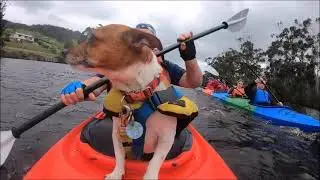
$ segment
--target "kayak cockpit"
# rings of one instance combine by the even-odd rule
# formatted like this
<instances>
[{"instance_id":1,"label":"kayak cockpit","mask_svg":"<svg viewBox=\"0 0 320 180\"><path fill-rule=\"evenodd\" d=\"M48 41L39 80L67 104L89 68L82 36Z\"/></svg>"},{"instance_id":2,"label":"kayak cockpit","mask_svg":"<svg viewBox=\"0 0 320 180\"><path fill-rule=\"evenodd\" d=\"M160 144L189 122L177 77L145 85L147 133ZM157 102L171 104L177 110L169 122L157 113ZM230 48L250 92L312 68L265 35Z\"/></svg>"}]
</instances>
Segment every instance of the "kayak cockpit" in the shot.
<instances>
[{"instance_id":1,"label":"kayak cockpit","mask_svg":"<svg viewBox=\"0 0 320 180\"><path fill-rule=\"evenodd\" d=\"M86 143L92 148L97 151L107 156L114 157L114 151L112 139L112 120L108 119L100 120L94 119L87 124L83 129L81 133L80 138L81 142ZM182 152L190 150L192 143L192 136L189 130L187 128L181 132L180 136L176 138L172 147L167 156L166 160L177 158L175 157L179 156ZM149 160L152 158L152 154L144 154L141 160Z\"/></svg>"}]
</instances>

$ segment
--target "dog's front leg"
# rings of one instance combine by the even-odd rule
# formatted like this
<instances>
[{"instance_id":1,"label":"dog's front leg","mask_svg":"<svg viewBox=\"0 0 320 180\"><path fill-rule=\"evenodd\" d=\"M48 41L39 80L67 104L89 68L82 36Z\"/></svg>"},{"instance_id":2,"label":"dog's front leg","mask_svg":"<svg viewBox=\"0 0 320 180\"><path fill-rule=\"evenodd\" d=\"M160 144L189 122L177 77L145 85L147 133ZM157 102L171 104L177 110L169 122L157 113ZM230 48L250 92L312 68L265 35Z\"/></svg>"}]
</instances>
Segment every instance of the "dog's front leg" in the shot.
<instances>
[{"instance_id":1,"label":"dog's front leg","mask_svg":"<svg viewBox=\"0 0 320 180\"><path fill-rule=\"evenodd\" d=\"M125 153L124 148L121 142L120 141L119 126L120 128L120 119L115 117L113 117L113 122L112 137L115 155L116 163L115 167L112 173L105 175L105 180L108 179L108 180L121 179L125 172Z\"/></svg>"},{"instance_id":2,"label":"dog's front leg","mask_svg":"<svg viewBox=\"0 0 320 180\"><path fill-rule=\"evenodd\" d=\"M157 121L159 121L160 120L162 125L158 126L157 125L157 130L158 142L154 152L153 158L150 161L145 174L144 177L145 180L156 179L158 179L159 172L161 167L174 142L176 131L176 125L177 121L176 118L162 115L159 115L163 117L158 117Z\"/></svg>"}]
</instances>

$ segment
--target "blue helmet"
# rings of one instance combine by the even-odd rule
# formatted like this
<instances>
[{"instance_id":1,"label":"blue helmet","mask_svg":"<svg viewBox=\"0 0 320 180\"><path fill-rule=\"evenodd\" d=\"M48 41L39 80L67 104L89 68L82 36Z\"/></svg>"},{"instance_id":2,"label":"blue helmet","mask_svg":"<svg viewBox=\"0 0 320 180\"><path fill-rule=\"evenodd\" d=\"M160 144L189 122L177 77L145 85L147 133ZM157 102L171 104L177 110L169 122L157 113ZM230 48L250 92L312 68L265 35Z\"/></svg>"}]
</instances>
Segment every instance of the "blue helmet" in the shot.
<instances>
[{"instance_id":1,"label":"blue helmet","mask_svg":"<svg viewBox=\"0 0 320 180\"><path fill-rule=\"evenodd\" d=\"M138 23L140 24L136 25L136 28L141 29L146 29L152 32L153 35L156 35L156 32L154 28L151 24L143 23Z\"/></svg>"}]
</instances>

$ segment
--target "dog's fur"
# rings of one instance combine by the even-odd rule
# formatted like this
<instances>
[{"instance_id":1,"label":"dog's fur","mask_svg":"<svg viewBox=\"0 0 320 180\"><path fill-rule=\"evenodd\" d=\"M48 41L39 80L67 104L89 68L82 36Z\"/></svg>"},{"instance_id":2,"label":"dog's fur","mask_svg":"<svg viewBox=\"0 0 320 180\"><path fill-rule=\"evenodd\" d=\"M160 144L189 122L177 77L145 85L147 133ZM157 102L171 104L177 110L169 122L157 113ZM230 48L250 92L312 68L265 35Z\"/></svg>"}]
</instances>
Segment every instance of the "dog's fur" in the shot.
<instances>
[{"instance_id":1,"label":"dog's fur","mask_svg":"<svg viewBox=\"0 0 320 180\"><path fill-rule=\"evenodd\" d=\"M76 66L85 61L94 67L107 69L116 72L126 71L134 74L135 80L128 84L118 82L114 82L110 79L114 88L128 92L139 90L143 90L155 77L159 75L162 69L158 63L155 55L149 47L156 48L162 47L159 39L152 35L136 29L132 29L126 26L113 24L96 29L87 41L70 50L67 59L68 63ZM155 112L147 119L144 152L149 153L154 152L154 155L149 164L144 177L146 179L158 179L160 168L173 144L176 131L177 118L164 115L158 112ZM124 149L120 140L119 132L120 122L119 118L113 117L113 129L112 136L116 161L115 167L112 173L106 175L105 179L121 179L125 172L125 158ZM160 83L156 90L163 90L167 88L164 84Z\"/></svg>"}]
</instances>

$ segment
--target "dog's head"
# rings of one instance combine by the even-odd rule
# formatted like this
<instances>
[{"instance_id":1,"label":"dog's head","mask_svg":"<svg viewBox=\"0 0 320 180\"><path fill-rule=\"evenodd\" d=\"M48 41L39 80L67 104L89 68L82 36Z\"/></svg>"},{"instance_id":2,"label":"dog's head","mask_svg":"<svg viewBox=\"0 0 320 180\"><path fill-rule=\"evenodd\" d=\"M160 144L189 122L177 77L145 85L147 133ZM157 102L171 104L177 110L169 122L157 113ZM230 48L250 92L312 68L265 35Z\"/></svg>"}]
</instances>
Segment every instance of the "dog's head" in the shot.
<instances>
[{"instance_id":1,"label":"dog's head","mask_svg":"<svg viewBox=\"0 0 320 180\"><path fill-rule=\"evenodd\" d=\"M93 30L89 34L86 40L82 42L78 45L70 49L67 55L67 59L66 59L68 63L75 66L80 65L93 68L103 68L115 71L131 65L135 63L140 62L146 63L150 61L153 56L152 51L153 47L162 50L162 46L160 40L153 35L142 31L137 29L134 29L124 25L114 24L110 25L104 26Z\"/></svg>"}]
</instances>

